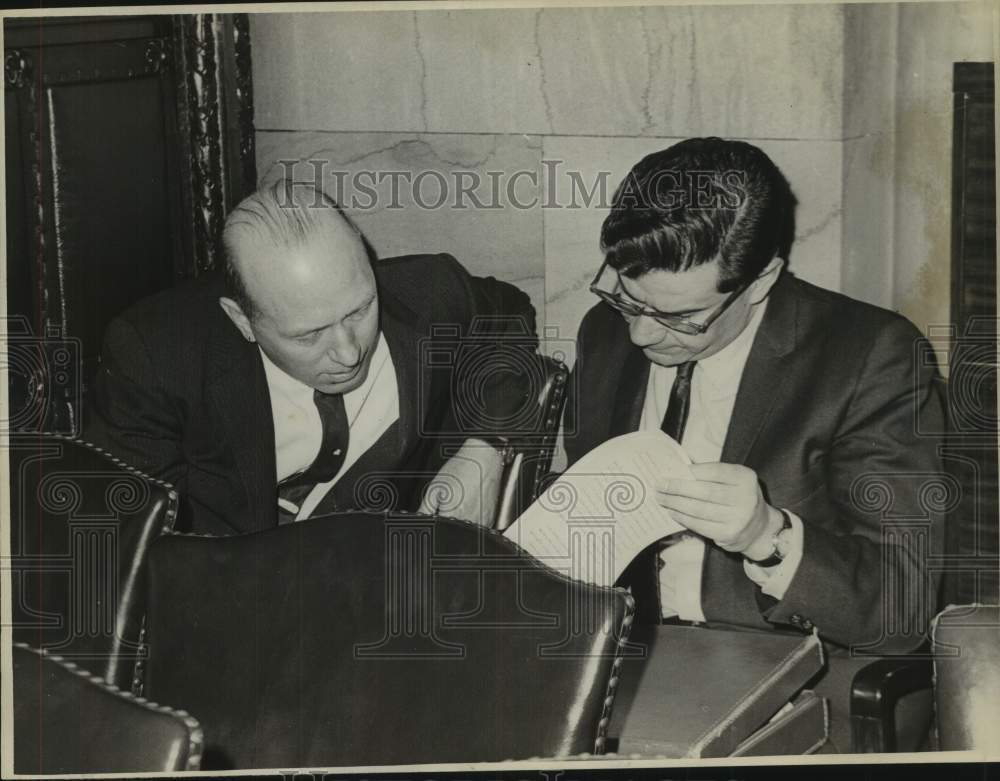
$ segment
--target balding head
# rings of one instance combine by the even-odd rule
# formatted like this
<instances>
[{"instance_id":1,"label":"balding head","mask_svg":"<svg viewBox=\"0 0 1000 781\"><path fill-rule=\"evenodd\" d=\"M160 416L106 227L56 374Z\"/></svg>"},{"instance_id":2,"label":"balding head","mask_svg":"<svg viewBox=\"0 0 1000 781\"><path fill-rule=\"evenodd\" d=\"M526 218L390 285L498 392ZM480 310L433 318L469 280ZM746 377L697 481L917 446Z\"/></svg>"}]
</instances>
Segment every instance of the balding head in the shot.
<instances>
[{"instance_id":1,"label":"balding head","mask_svg":"<svg viewBox=\"0 0 1000 781\"><path fill-rule=\"evenodd\" d=\"M287 180L278 180L247 197L235 207L226 220L222 236L228 292L251 320L259 313L258 299L253 293L269 290L275 281L280 282L291 270L287 266L291 256L287 251L295 249L321 234L331 250L330 262L335 263L358 252L358 247L368 254L368 248L361 233L342 212L338 205L314 184ZM265 247L275 251L265 254L257 251Z\"/></svg>"},{"instance_id":2,"label":"balding head","mask_svg":"<svg viewBox=\"0 0 1000 781\"><path fill-rule=\"evenodd\" d=\"M314 185L280 181L254 193L239 204L228 217L223 233L230 297L220 299L220 304L247 340L256 341L271 360L290 375L326 393L344 392L362 382L378 336L377 297L368 249L360 233L327 195Z\"/></svg>"}]
</instances>

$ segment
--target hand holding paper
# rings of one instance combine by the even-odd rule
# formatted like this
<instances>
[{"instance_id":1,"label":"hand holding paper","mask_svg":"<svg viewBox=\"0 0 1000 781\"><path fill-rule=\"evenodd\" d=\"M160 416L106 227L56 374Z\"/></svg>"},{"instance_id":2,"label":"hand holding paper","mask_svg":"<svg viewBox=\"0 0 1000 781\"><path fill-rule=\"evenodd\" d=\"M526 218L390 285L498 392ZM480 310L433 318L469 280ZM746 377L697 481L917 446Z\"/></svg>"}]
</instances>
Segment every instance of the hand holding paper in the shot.
<instances>
[{"instance_id":1,"label":"hand holding paper","mask_svg":"<svg viewBox=\"0 0 1000 781\"><path fill-rule=\"evenodd\" d=\"M673 439L659 431L642 431L616 437L590 452L559 477L539 499L520 516L504 533L524 549L550 566L575 578L601 585L612 586L630 561L643 549L657 540L684 529L657 500L657 488L669 479L693 480L690 459Z\"/></svg>"},{"instance_id":2,"label":"hand holding paper","mask_svg":"<svg viewBox=\"0 0 1000 781\"><path fill-rule=\"evenodd\" d=\"M764 559L771 551L770 537L782 524L781 513L764 500L756 473L751 469L741 465L721 463L693 464L690 469L693 479L670 478L657 485L657 502L672 514L675 519L692 531L714 541L725 550L743 553L752 559Z\"/></svg>"}]
</instances>

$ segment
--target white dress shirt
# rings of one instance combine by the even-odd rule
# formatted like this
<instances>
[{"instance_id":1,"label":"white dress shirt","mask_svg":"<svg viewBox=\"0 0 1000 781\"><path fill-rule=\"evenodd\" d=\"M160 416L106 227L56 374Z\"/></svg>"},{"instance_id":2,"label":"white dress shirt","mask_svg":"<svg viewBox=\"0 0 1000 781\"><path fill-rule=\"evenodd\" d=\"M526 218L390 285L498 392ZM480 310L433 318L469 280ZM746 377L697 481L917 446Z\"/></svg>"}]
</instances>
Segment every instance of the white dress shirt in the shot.
<instances>
[{"instance_id":1,"label":"white dress shirt","mask_svg":"<svg viewBox=\"0 0 1000 781\"><path fill-rule=\"evenodd\" d=\"M399 398L395 370L384 335L380 333L366 379L358 388L344 394L344 404L350 432L348 450L342 465L336 476L328 482L317 484L305 499L294 520L305 520L333 485L382 435L399 416ZM276 478L279 483L286 478L309 467L318 455L322 440L322 422L314 400L314 389L287 374L277 366L261 351L271 402L275 434Z\"/></svg>"},{"instance_id":2,"label":"white dress shirt","mask_svg":"<svg viewBox=\"0 0 1000 781\"><path fill-rule=\"evenodd\" d=\"M767 298L756 309L749 323L733 342L715 354L697 362L692 378L689 412L682 440L683 448L695 463L719 462L721 456L744 367L767 305ZM705 622L701 599L701 578L706 541L700 536L688 532L674 535L667 540L668 546L661 553L660 588L664 617L678 615L683 620ZM777 566L765 569L747 562L744 566L747 576L761 587L763 592L777 599L781 598L795 573L802 555L802 521L790 512L793 526L785 559ZM639 430L659 430L668 404L677 368L651 364Z\"/></svg>"}]
</instances>

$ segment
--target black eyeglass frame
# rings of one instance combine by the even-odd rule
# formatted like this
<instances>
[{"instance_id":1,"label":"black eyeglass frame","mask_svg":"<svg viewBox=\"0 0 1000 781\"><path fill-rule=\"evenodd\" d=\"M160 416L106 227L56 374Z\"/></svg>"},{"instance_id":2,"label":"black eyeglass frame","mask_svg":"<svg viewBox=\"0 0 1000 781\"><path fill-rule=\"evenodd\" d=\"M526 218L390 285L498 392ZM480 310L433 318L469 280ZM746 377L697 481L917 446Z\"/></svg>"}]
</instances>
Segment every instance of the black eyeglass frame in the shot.
<instances>
[{"instance_id":1,"label":"black eyeglass frame","mask_svg":"<svg viewBox=\"0 0 1000 781\"><path fill-rule=\"evenodd\" d=\"M695 322L678 315L663 312L627 301L614 293L600 289L597 284L609 263L606 258L589 286L589 290L626 317L647 316L665 327L689 335L700 335L705 333L736 299L752 285L756 278L740 284L729 295L703 322ZM621 285L619 272L619 285Z\"/></svg>"}]
</instances>

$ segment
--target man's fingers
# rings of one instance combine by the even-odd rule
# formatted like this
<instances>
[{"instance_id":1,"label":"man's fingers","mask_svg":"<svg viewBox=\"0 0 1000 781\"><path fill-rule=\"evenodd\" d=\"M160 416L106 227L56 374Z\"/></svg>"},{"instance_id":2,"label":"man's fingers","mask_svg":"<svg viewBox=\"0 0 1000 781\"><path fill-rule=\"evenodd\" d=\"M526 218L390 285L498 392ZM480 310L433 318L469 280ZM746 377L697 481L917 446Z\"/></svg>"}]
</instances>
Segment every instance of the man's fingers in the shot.
<instances>
[{"instance_id":1,"label":"man's fingers","mask_svg":"<svg viewBox=\"0 0 1000 781\"><path fill-rule=\"evenodd\" d=\"M717 524L725 524L731 520L732 507L696 499L657 492L657 500L660 505L671 511L676 511L707 522Z\"/></svg>"},{"instance_id":2,"label":"man's fingers","mask_svg":"<svg viewBox=\"0 0 1000 781\"><path fill-rule=\"evenodd\" d=\"M749 479L748 473L752 474L751 470L739 465L716 462L692 464L690 468L692 474L696 480L731 485L740 485L744 480Z\"/></svg>"},{"instance_id":3,"label":"man's fingers","mask_svg":"<svg viewBox=\"0 0 1000 781\"><path fill-rule=\"evenodd\" d=\"M682 479L668 479L662 483L656 491L660 494L691 498L722 505L729 505L733 503L731 497L731 487L725 484L700 480Z\"/></svg>"},{"instance_id":4,"label":"man's fingers","mask_svg":"<svg viewBox=\"0 0 1000 781\"><path fill-rule=\"evenodd\" d=\"M718 536L722 527L717 523L709 521L675 510L670 510L671 517L687 529L706 538L713 540Z\"/></svg>"}]
</instances>

